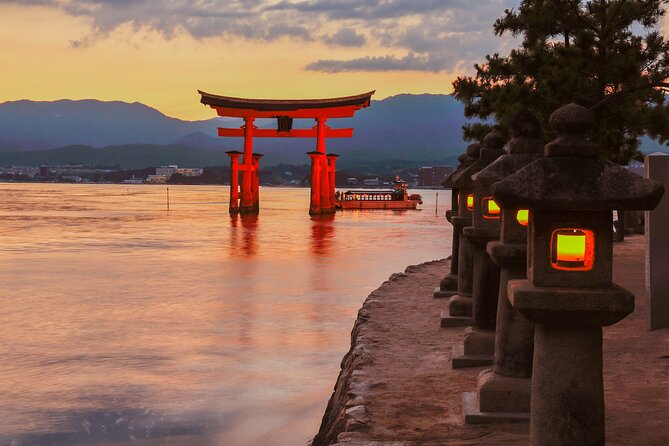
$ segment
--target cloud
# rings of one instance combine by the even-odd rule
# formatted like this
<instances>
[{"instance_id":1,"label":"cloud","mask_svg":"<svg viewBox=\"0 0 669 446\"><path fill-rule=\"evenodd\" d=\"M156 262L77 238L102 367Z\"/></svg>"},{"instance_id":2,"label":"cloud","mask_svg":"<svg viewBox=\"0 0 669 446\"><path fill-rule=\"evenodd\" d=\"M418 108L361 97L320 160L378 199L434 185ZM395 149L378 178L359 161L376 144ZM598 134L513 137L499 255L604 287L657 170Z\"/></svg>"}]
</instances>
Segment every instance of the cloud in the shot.
<instances>
[{"instance_id":1,"label":"cloud","mask_svg":"<svg viewBox=\"0 0 669 446\"><path fill-rule=\"evenodd\" d=\"M353 71L404 71L409 70L426 71L437 71L430 68L431 65L429 57L422 57L412 53L400 58L391 55L379 57L365 57L348 60L322 60L309 64L306 68L313 71L320 71L330 73L335 73Z\"/></svg>"},{"instance_id":2,"label":"cloud","mask_svg":"<svg viewBox=\"0 0 669 446\"><path fill-rule=\"evenodd\" d=\"M502 40L493 36L491 26L494 20L502 15L505 8L517 6L518 0L230 0L0 0L0 5L9 3L27 6L50 6L61 10L72 16L86 18L90 24L90 30L79 39L69 43L75 48L94 45L98 40L108 38L120 27L136 32L150 30L158 33L168 40L185 33L195 39L238 38L263 42L287 39L305 42L320 42L330 46L348 48L371 48L365 57L356 57L349 60L321 60L308 64L307 69L326 72L407 70L430 71L452 70L462 66L470 66L487 52L493 52L499 49Z\"/></svg>"},{"instance_id":3,"label":"cloud","mask_svg":"<svg viewBox=\"0 0 669 446\"><path fill-rule=\"evenodd\" d=\"M433 41L423 39L423 35L417 37L411 34L399 37L395 46L409 49L404 56L387 55L381 56L369 56L345 60L323 59L308 64L305 68L311 71L319 71L329 73L354 72L425 71L431 72L450 71L467 71L476 62L482 60L484 54L489 54L499 49L499 42L488 39L482 34L444 36L437 38ZM509 42L510 38L504 38L501 43Z\"/></svg>"},{"instance_id":4,"label":"cloud","mask_svg":"<svg viewBox=\"0 0 669 446\"><path fill-rule=\"evenodd\" d=\"M465 9L471 6L472 1L462 0L309 0L305 1L282 1L267 8L275 10L290 10L302 13L314 13L326 15L331 20L352 19L377 20L381 19L400 18L410 15L422 15L454 8ZM484 3L491 3L491 0L479 0Z\"/></svg>"},{"instance_id":5,"label":"cloud","mask_svg":"<svg viewBox=\"0 0 669 446\"><path fill-rule=\"evenodd\" d=\"M331 36L326 36L322 39L326 44L339 46L352 47L360 47L366 43L366 39L364 35L357 33L354 29L350 28L342 28Z\"/></svg>"}]
</instances>

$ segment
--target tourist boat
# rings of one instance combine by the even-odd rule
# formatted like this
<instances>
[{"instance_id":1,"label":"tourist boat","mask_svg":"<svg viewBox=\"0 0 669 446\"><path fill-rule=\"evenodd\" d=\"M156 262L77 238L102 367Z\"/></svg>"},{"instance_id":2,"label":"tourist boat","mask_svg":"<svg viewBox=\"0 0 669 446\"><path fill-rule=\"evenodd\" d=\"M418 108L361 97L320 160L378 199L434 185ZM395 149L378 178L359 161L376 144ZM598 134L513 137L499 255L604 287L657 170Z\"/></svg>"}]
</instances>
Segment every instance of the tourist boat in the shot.
<instances>
[{"instance_id":1,"label":"tourist boat","mask_svg":"<svg viewBox=\"0 0 669 446\"><path fill-rule=\"evenodd\" d=\"M408 183L396 177L393 189L385 190L358 190L342 192L337 191L335 195L335 203L336 209L394 209L398 210L405 209L416 209L418 204L422 204L422 200L420 194L409 194L407 191Z\"/></svg>"}]
</instances>

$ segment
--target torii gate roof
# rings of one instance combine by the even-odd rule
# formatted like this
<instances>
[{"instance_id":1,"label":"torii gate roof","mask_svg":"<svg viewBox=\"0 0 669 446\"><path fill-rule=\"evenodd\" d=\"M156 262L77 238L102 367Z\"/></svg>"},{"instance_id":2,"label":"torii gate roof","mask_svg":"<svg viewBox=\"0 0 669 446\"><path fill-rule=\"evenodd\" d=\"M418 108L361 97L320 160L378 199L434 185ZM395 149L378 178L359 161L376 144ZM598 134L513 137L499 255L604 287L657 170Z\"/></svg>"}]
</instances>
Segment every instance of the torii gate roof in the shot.
<instances>
[{"instance_id":1,"label":"torii gate roof","mask_svg":"<svg viewBox=\"0 0 669 446\"><path fill-rule=\"evenodd\" d=\"M359 109L369 106L374 91L352 96L318 99L263 99L243 98L215 95L198 90L201 97L201 102L217 110L219 116L271 118L280 117L306 118L327 117L337 118L350 117Z\"/></svg>"}]
</instances>

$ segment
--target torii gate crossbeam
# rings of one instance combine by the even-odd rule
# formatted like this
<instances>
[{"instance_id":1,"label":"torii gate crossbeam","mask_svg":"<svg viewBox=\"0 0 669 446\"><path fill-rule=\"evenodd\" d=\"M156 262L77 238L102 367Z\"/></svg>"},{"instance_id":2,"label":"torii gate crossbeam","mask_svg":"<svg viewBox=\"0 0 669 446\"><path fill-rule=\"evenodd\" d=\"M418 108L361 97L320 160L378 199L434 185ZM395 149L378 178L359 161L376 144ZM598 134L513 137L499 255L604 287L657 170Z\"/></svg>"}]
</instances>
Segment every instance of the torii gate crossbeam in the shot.
<instances>
[{"instance_id":1,"label":"torii gate crossbeam","mask_svg":"<svg viewBox=\"0 0 669 446\"><path fill-rule=\"evenodd\" d=\"M325 138L350 138L353 134L353 128L333 129L326 125L327 119L352 117L357 110L369 106L374 91L358 95L338 98L291 100L253 99L229 97L209 94L198 90L202 103L216 110L218 116L244 118L244 124L240 129L218 128L218 134L222 137L244 137L244 152L234 151L226 152L231 160L231 170L230 213L259 213L259 184L258 173L261 154L253 153L253 137L316 138L316 150L308 153L311 159L311 196L309 213L313 215L331 213L335 212L335 183L336 159L338 155L326 153ZM253 125L256 118L277 118L277 129L259 129ZM292 123L295 118L315 119L316 125L310 129L292 129ZM239 192L239 175L241 171L241 198ZM243 156L240 163L239 156Z\"/></svg>"}]
</instances>

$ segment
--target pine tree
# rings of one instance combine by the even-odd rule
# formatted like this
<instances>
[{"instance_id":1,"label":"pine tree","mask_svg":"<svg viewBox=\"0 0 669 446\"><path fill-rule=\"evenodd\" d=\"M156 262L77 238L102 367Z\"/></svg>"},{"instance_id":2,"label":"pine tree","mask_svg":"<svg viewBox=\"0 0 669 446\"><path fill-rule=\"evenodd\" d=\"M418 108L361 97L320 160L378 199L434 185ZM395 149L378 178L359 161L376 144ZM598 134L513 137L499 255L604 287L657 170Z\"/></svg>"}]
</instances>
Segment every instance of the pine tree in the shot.
<instances>
[{"instance_id":1,"label":"pine tree","mask_svg":"<svg viewBox=\"0 0 669 446\"><path fill-rule=\"evenodd\" d=\"M494 32L498 37L507 33L522 38L521 47L512 50L508 56L486 55L484 63L475 65L476 74L472 77L458 77L453 83L455 97L464 103L466 116L494 120L503 128L508 127L508 121L520 107L527 107L540 119L545 129L551 112L568 102L575 102L592 109L597 119L591 138L598 144L601 154L616 162L625 164L633 157L639 157L639 137L646 134L664 143L669 142L669 42L657 30L666 11L669 0L522 0L518 9L507 10L494 24ZM485 124L465 125L464 134L466 140L479 140L489 127Z\"/></svg>"}]
</instances>

